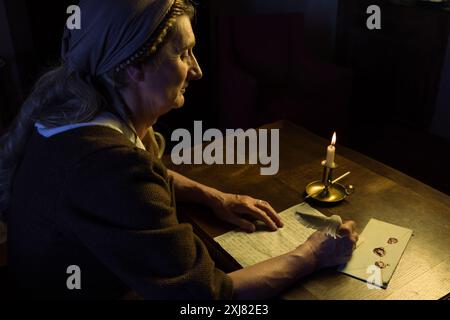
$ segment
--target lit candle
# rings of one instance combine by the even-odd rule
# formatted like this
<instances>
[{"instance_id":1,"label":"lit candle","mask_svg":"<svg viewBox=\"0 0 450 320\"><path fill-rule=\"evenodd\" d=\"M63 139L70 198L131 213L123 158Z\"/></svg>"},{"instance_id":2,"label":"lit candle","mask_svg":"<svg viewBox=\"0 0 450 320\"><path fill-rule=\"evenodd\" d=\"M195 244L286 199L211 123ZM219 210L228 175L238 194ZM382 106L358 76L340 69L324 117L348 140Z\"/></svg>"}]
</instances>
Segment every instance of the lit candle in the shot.
<instances>
[{"instance_id":1,"label":"lit candle","mask_svg":"<svg viewBox=\"0 0 450 320\"><path fill-rule=\"evenodd\" d=\"M332 167L334 163L335 153L336 134L336 132L334 132L331 143L332 144L327 147L326 166L328 167Z\"/></svg>"}]
</instances>

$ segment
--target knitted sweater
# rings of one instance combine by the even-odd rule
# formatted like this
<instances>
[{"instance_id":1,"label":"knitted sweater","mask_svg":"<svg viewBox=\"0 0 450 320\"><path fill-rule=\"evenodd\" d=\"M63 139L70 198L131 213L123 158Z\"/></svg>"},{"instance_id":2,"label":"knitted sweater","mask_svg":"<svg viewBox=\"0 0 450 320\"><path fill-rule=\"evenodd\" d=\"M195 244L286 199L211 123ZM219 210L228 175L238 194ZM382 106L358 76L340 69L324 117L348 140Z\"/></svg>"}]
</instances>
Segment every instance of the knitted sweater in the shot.
<instances>
[{"instance_id":1,"label":"knitted sweater","mask_svg":"<svg viewBox=\"0 0 450 320\"><path fill-rule=\"evenodd\" d=\"M8 215L8 249L9 261L15 286L19 295L28 297L82 299L103 298L118 298L131 290L146 299L231 299L232 287L230 278L215 267L203 243L193 232L191 225L178 223L172 183L163 164L153 153L137 148L122 134L110 128L98 126L76 128L45 139L35 131L27 143L25 154L13 180L11 206ZM72 274L68 266L80 267L81 289L68 289L67 283Z\"/></svg>"}]
</instances>

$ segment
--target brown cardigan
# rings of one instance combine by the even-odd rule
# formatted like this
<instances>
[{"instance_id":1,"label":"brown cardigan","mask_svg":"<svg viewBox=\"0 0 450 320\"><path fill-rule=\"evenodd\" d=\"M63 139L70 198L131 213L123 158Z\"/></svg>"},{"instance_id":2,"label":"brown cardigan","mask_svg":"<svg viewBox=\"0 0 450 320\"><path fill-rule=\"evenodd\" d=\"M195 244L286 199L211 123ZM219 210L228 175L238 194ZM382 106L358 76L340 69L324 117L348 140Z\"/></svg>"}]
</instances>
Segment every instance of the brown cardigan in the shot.
<instances>
[{"instance_id":1,"label":"brown cardigan","mask_svg":"<svg viewBox=\"0 0 450 320\"><path fill-rule=\"evenodd\" d=\"M14 179L11 205L8 215L8 246L9 263L17 293L22 296L44 298L118 298L131 289L144 299L226 299L232 297L232 286L230 278L215 267L204 245L194 234L190 225L178 223L172 183L167 175L166 168L152 153L137 148L122 134L108 127L93 126L77 128L46 139L34 131L27 145L24 157ZM69 276L66 272L71 264L81 268L81 290L68 290L66 281Z\"/></svg>"}]
</instances>

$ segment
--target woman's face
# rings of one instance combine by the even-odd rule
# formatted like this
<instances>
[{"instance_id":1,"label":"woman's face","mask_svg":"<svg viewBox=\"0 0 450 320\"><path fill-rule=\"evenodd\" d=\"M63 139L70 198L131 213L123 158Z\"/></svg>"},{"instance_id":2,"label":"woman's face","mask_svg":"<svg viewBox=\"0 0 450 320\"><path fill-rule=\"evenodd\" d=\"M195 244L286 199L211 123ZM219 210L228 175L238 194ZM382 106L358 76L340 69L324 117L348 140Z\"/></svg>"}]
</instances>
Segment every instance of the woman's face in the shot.
<instances>
[{"instance_id":1,"label":"woman's face","mask_svg":"<svg viewBox=\"0 0 450 320\"><path fill-rule=\"evenodd\" d=\"M177 17L177 24L172 37L160 50L157 63L149 63L142 66L142 73L141 80L136 83L138 87L139 102L134 108L133 112L136 118L145 119L148 126L156 122L157 118L173 109L182 107L184 103L184 93L190 81L202 78L202 72L193 53L193 49L195 45L195 38L190 21L187 15Z\"/></svg>"}]
</instances>

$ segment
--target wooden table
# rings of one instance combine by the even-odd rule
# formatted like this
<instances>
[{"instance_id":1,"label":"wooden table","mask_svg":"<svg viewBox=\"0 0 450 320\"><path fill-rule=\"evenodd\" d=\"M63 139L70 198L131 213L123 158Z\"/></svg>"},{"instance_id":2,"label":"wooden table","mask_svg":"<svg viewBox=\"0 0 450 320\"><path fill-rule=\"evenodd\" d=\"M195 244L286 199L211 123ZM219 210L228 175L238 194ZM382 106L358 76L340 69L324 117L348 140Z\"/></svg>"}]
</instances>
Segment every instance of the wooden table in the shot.
<instances>
[{"instance_id":1,"label":"wooden table","mask_svg":"<svg viewBox=\"0 0 450 320\"><path fill-rule=\"evenodd\" d=\"M420 182L376 161L342 146L338 144L336 161L339 165L335 177L350 170L352 174L341 182L354 184L356 192L338 205L330 207L322 207L314 206L327 215L334 214L356 221L360 233L370 218L374 218L415 230L409 243L387 289L368 289L366 283L331 270L322 270L302 280L282 295L283 299L439 299L450 293L450 197ZM260 165L191 165L173 166L166 162L170 168L198 181L226 192L246 194L269 201L277 211L281 211L302 201L304 189L308 182L320 179L321 171L320 162L324 157L326 145L330 142L286 121L263 126L265 128L280 128L280 170L276 176L260 176ZM193 224L196 232L207 245L213 258L217 261L218 266L228 272L241 267L212 239L232 229L232 227L215 219L207 209L197 206L184 204L179 206L180 218Z\"/></svg>"}]
</instances>

